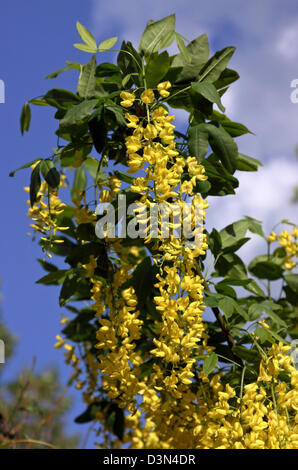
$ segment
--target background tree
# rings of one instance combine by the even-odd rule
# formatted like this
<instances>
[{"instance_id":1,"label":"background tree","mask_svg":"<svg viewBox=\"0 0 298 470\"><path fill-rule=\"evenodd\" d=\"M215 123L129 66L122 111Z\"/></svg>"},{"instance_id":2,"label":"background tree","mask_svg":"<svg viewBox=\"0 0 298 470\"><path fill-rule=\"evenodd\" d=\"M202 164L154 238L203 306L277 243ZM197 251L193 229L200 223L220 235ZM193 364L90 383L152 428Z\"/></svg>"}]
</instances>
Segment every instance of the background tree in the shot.
<instances>
[{"instance_id":1,"label":"background tree","mask_svg":"<svg viewBox=\"0 0 298 470\"><path fill-rule=\"evenodd\" d=\"M77 448L80 442L80 437L78 433L70 433L66 431L66 416L72 404L72 400L67 393L67 389L62 389L56 368L48 368L37 374L33 369L23 369L16 378L5 383L1 379L0 396L0 448L51 448L70 449ZM0 318L0 338L5 342L5 355L6 363L13 356L13 352L16 342ZM0 378L4 369L5 364L0 364Z\"/></svg>"}]
</instances>

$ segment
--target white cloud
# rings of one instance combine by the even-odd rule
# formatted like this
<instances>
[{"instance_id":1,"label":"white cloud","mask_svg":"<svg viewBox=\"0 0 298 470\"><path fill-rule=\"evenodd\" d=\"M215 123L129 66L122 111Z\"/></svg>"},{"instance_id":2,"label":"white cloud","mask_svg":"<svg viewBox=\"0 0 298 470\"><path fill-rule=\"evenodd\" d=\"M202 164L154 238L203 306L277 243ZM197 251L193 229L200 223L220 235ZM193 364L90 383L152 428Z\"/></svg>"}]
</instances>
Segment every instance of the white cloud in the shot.
<instances>
[{"instance_id":1,"label":"white cloud","mask_svg":"<svg viewBox=\"0 0 298 470\"><path fill-rule=\"evenodd\" d=\"M294 204L290 204L293 188L297 183L297 173L298 165L295 160L288 160L281 156L270 161L257 172L238 172L236 175L239 180L239 187L236 191L236 195L232 195L221 198L210 197L208 200L210 206L207 211L206 217L207 227L214 227L219 230L229 224L246 216L255 218L263 222L263 227L265 234L269 234L273 227L283 219L287 219L298 224L298 206ZM245 259L249 259L261 250L264 251L264 242L258 236L252 236L253 240L243 247L240 252Z\"/></svg>"},{"instance_id":2,"label":"white cloud","mask_svg":"<svg viewBox=\"0 0 298 470\"><path fill-rule=\"evenodd\" d=\"M298 59L298 23L295 23L290 26L285 28L281 33L276 44L276 49L279 54L284 58L288 60Z\"/></svg>"}]
</instances>

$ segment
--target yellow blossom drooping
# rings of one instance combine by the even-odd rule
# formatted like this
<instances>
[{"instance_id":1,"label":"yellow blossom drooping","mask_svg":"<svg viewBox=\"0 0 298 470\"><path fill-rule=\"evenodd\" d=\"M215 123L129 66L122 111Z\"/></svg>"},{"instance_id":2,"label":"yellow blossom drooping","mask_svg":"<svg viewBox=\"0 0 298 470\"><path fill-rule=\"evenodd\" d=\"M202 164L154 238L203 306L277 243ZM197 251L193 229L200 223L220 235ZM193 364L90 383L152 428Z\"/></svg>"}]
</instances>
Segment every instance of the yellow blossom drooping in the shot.
<instances>
[{"instance_id":1,"label":"yellow blossom drooping","mask_svg":"<svg viewBox=\"0 0 298 470\"><path fill-rule=\"evenodd\" d=\"M151 104L154 100L155 98L154 93L152 89L146 89L141 95L141 101L145 104Z\"/></svg>"},{"instance_id":2,"label":"yellow blossom drooping","mask_svg":"<svg viewBox=\"0 0 298 470\"><path fill-rule=\"evenodd\" d=\"M132 93L126 92L124 91L120 93L120 96L122 99L121 103L120 101L121 106L125 107L126 108L131 107L133 104L135 99L135 95Z\"/></svg>"},{"instance_id":3,"label":"yellow blossom drooping","mask_svg":"<svg viewBox=\"0 0 298 470\"><path fill-rule=\"evenodd\" d=\"M171 88L171 83L169 81L165 81L163 82L162 82L157 85L157 89L161 97L166 98L170 95L170 92L166 91L170 88Z\"/></svg>"}]
</instances>

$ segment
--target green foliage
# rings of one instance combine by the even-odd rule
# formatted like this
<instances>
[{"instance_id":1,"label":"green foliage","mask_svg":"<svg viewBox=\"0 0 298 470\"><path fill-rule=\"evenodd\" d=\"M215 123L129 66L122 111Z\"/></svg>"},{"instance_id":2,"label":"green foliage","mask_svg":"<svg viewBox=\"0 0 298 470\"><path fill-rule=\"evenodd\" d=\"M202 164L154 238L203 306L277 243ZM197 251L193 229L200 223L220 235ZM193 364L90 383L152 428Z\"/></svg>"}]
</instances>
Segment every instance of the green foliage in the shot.
<instances>
[{"instance_id":1,"label":"green foliage","mask_svg":"<svg viewBox=\"0 0 298 470\"><path fill-rule=\"evenodd\" d=\"M54 158L45 158L36 165L31 174L30 193L31 206L35 203L41 182L41 175L53 190L59 185L59 174L71 175L71 197L75 202L82 193L86 198L80 207L88 207L94 212L98 183L106 183L110 169L124 183L119 195L126 195L128 204L138 199L139 195L130 191L126 186L132 184L134 177L127 173L125 140L131 133L126 125L124 109L120 105L122 91L133 92L146 86L156 89L159 82L168 80L172 83L169 97L158 97L160 106L182 109L188 113L188 127L185 133L176 132L180 152L184 157L193 156L203 165L208 179L196 184L195 191L205 198L210 196L221 197L234 194L238 184L237 171L257 171L262 162L239 152L235 139L250 132L246 126L228 119L220 98L239 77L237 72L227 67L235 49L230 45L209 57L208 37L204 34L189 42L175 31L175 14L161 20L148 22L137 51L129 41L123 41L118 51L117 64L103 62L97 63L97 54L114 47L117 37L107 39L98 45L90 32L78 22L77 28L83 43L75 44L76 48L93 54L87 65L67 62L67 66L51 74L46 78L54 78L64 71L72 69L79 72L76 92L55 88L48 91L42 98L30 100L23 108L21 120L21 132L29 130L30 116L29 104L54 107L57 124L56 133L60 140ZM225 365L228 378L240 386L244 364L248 369L243 380L244 385L259 367L260 357L259 344L265 345L298 337L297 313L298 275L285 270L286 251L282 248L272 251L266 240L261 222L251 217L244 217L219 230L213 228L207 235L209 250L208 256L197 264L197 274L205 278L205 302L208 314L213 315L214 321L206 321L209 338L214 351L205 358L199 357L197 363L206 375ZM60 286L59 304L72 312L74 317L63 330L65 337L76 344L89 341L93 348L96 343L96 327L92 308L73 307L83 301L91 301L91 285L83 267L92 255L99 265L93 275L108 287L113 273L119 266L117 260L107 254L105 242L96 238L93 221L87 221L76 227L74 209L69 206L63 210L59 224L70 229L55 238L65 242L46 248L49 252L63 257L68 269L61 270L46 262L40 262L47 273L36 283ZM154 240L145 244L143 239L125 239L120 241L123 248L138 247L138 255L126 254L135 266L124 287L134 287L143 324L142 336L135 347L145 356L151 350L156 333L155 321L160 319L160 314L154 303L156 268L151 259L158 250ZM100 389L99 396L76 420L77 424L92 421L99 412L105 416L105 427L122 440L124 429L124 411ZM265 254L255 257L246 265L238 252L250 239L249 234L257 235L264 240ZM141 378L149 376L158 360L143 360ZM137 99L130 109L141 118L146 114ZM179 53L172 56L165 49L176 39ZM271 281L280 281L280 293L271 293ZM270 330L256 323L265 318ZM38 161L34 160L18 169L27 168ZM193 386L199 386L199 380L195 376Z\"/></svg>"}]
</instances>

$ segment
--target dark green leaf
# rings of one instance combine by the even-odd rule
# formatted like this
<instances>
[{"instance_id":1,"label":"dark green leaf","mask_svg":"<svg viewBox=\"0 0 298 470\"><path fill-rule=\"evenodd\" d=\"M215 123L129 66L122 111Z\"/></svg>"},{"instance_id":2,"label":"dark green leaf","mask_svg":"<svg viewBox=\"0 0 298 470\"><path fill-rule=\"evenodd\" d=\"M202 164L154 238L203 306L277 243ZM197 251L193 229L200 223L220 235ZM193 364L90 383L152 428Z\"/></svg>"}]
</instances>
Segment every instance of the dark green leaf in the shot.
<instances>
[{"instance_id":1,"label":"dark green leaf","mask_svg":"<svg viewBox=\"0 0 298 470\"><path fill-rule=\"evenodd\" d=\"M209 142L211 147L213 151L218 157L226 168L232 175L236 169L236 160L238 153L238 149L236 144L232 137L221 127L216 127L211 124L206 124L205 126L208 131L209 135Z\"/></svg>"},{"instance_id":2,"label":"dark green leaf","mask_svg":"<svg viewBox=\"0 0 298 470\"><path fill-rule=\"evenodd\" d=\"M52 285L57 285L61 284L64 280L68 271L69 270L55 270L54 272L50 272L50 273L44 276L37 281L36 282L37 284Z\"/></svg>"},{"instance_id":3,"label":"dark green leaf","mask_svg":"<svg viewBox=\"0 0 298 470\"><path fill-rule=\"evenodd\" d=\"M20 122L21 132L22 136L26 130L27 133L29 130L31 118L31 113L30 106L28 102L26 102L23 106L21 113Z\"/></svg>"},{"instance_id":4,"label":"dark green leaf","mask_svg":"<svg viewBox=\"0 0 298 470\"><path fill-rule=\"evenodd\" d=\"M249 271L255 276L261 279L275 280L279 279L282 275L283 271L281 266L275 262L272 257L268 259L267 255L261 255L254 258L250 263L248 267Z\"/></svg>"},{"instance_id":5,"label":"dark green leaf","mask_svg":"<svg viewBox=\"0 0 298 470\"><path fill-rule=\"evenodd\" d=\"M160 54L156 53L156 54L151 55L146 66L145 71L146 80L148 88L155 88L162 80L168 71L170 66L170 59L167 51L165 51Z\"/></svg>"},{"instance_id":6,"label":"dark green leaf","mask_svg":"<svg viewBox=\"0 0 298 470\"><path fill-rule=\"evenodd\" d=\"M102 412L107 406L108 402L104 400L103 400L99 402L95 402L89 405L85 411L74 420L77 424L81 424L90 422L94 420L98 412Z\"/></svg>"},{"instance_id":7,"label":"dark green leaf","mask_svg":"<svg viewBox=\"0 0 298 470\"><path fill-rule=\"evenodd\" d=\"M83 119L87 116L88 116L98 103L98 99L93 99L89 100L85 100L81 103L77 105L74 106L67 111L63 119L61 120L60 125L63 126L74 124L78 121L82 120Z\"/></svg>"},{"instance_id":8,"label":"dark green leaf","mask_svg":"<svg viewBox=\"0 0 298 470\"><path fill-rule=\"evenodd\" d=\"M209 59L209 60L205 65L200 72L199 77L199 82L205 81L205 80L212 83L216 81L220 76L226 67L232 56L235 50L235 47L227 47L215 53L215 55Z\"/></svg>"},{"instance_id":9,"label":"dark green leaf","mask_svg":"<svg viewBox=\"0 0 298 470\"><path fill-rule=\"evenodd\" d=\"M190 154L194 156L201 162L207 153L208 149L208 132L204 123L189 128L188 132L189 136L188 145Z\"/></svg>"},{"instance_id":10,"label":"dark green leaf","mask_svg":"<svg viewBox=\"0 0 298 470\"><path fill-rule=\"evenodd\" d=\"M42 161L40 166L41 172L44 178L48 184L51 188L55 189L59 186L60 180L60 175L55 166L53 162L49 159L46 159Z\"/></svg>"},{"instance_id":11,"label":"dark green leaf","mask_svg":"<svg viewBox=\"0 0 298 470\"><path fill-rule=\"evenodd\" d=\"M191 86L193 92L203 96L205 98L209 101L216 104L220 110L224 112L225 110L224 106L222 105L220 97L215 87L212 83L206 82L193 82L192 81Z\"/></svg>"},{"instance_id":12,"label":"dark green leaf","mask_svg":"<svg viewBox=\"0 0 298 470\"><path fill-rule=\"evenodd\" d=\"M40 160L41 159L35 159L29 162L30 163L25 164L22 166L9 173L9 176L12 177L14 176L17 171L31 167L33 164Z\"/></svg>"},{"instance_id":13,"label":"dark green leaf","mask_svg":"<svg viewBox=\"0 0 298 470\"><path fill-rule=\"evenodd\" d=\"M40 162L33 170L31 175L30 188L30 201L31 207L33 206L36 201L37 195L40 188L41 183L40 172Z\"/></svg>"}]
</instances>

